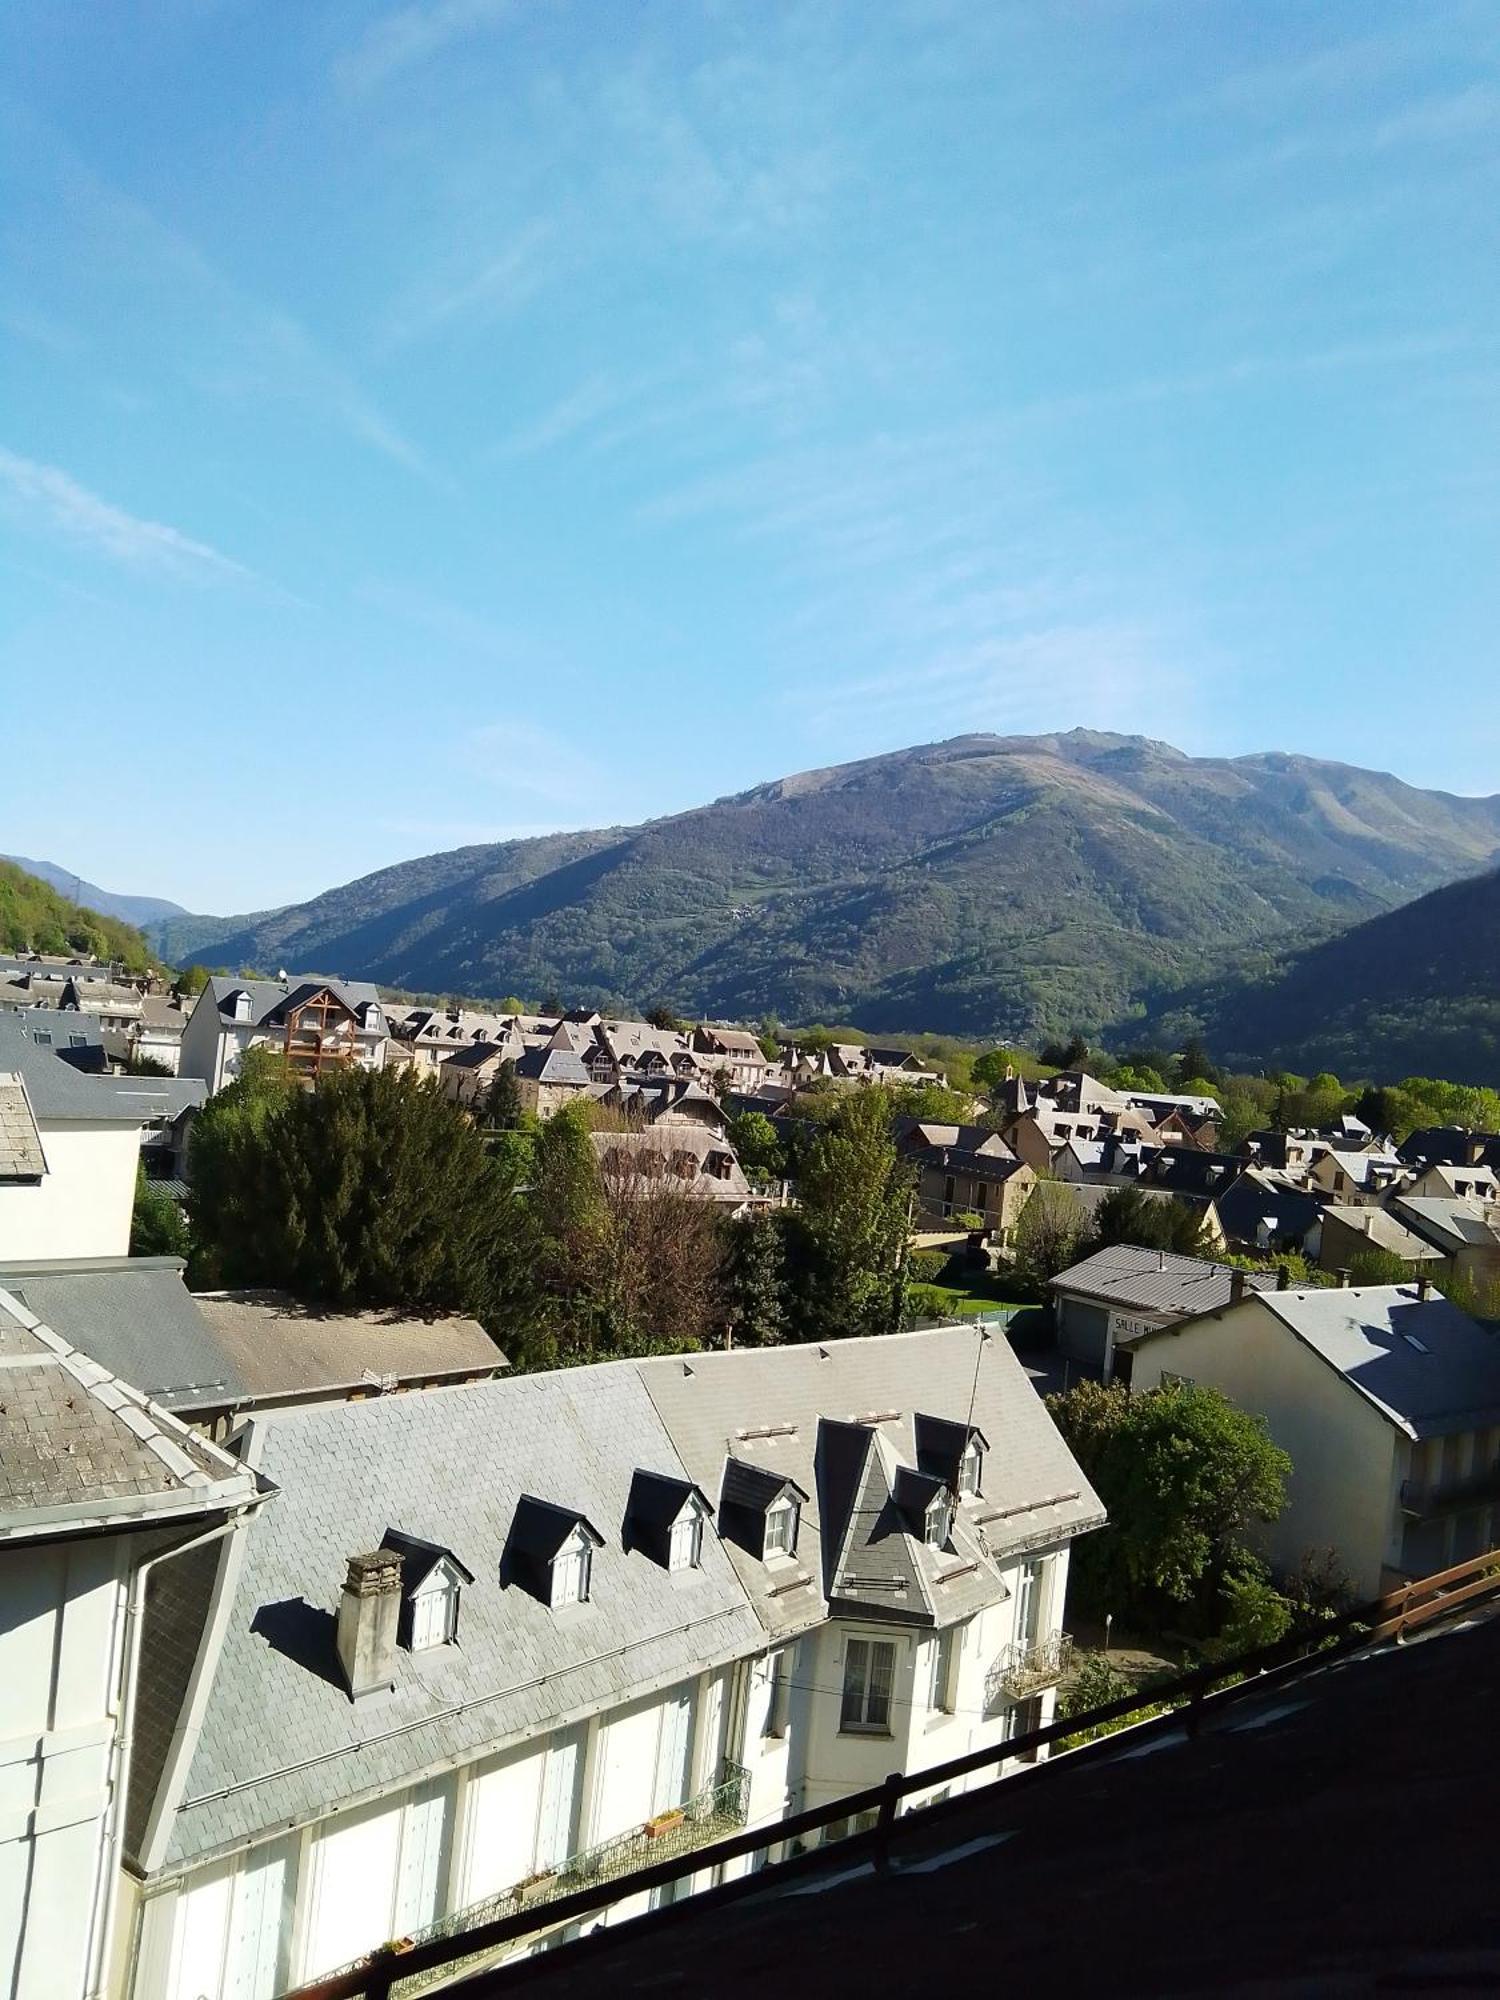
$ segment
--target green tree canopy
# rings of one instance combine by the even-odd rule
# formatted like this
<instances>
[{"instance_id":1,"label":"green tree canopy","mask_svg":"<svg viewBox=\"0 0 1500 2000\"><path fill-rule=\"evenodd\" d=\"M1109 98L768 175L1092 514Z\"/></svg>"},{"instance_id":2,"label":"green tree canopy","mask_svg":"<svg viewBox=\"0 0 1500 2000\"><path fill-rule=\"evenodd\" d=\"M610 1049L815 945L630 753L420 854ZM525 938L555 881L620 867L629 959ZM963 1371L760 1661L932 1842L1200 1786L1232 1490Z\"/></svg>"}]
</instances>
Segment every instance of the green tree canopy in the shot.
<instances>
[{"instance_id":1,"label":"green tree canopy","mask_svg":"<svg viewBox=\"0 0 1500 2000\"><path fill-rule=\"evenodd\" d=\"M728 1119L728 1135L743 1169L753 1186L763 1186L784 1176L787 1168L786 1155L775 1127L764 1113L750 1109Z\"/></svg>"},{"instance_id":2,"label":"green tree canopy","mask_svg":"<svg viewBox=\"0 0 1500 2000\"><path fill-rule=\"evenodd\" d=\"M1131 1184L1110 1189L1094 1213L1092 1247L1101 1248L1123 1243L1195 1256L1206 1254L1204 1213L1168 1195L1149 1194Z\"/></svg>"},{"instance_id":3,"label":"green tree canopy","mask_svg":"<svg viewBox=\"0 0 1500 2000\"><path fill-rule=\"evenodd\" d=\"M1226 1615L1226 1582L1253 1569L1245 1560L1241 1534L1254 1523L1274 1521L1285 1505L1291 1459L1270 1439L1263 1421L1209 1388L1181 1385L1132 1394L1121 1387L1086 1383L1047 1400L1050 1414L1109 1512L1109 1526L1081 1542L1075 1559L1080 1598L1094 1616L1109 1612L1144 1622L1149 1630L1190 1615L1216 1630ZM1246 1613L1249 1604L1237 1597L1233 1609Z\"/></svg>"},{"instance_id":4,"label":"green tree canopy","mask_svg":"<svg viewBox=\"0 0 1500 2000\"><path fill-rule=\"evenodd\" d=\"M862 1088L842 1094L829 1121L809 1149L799 1175L797 1224L801 1331L807 1339L888 1333L900 1324L909 1226L910 1176L900 1161L890 1135L891 1103L885 1090Z\"/></svg>"}]
</instances>

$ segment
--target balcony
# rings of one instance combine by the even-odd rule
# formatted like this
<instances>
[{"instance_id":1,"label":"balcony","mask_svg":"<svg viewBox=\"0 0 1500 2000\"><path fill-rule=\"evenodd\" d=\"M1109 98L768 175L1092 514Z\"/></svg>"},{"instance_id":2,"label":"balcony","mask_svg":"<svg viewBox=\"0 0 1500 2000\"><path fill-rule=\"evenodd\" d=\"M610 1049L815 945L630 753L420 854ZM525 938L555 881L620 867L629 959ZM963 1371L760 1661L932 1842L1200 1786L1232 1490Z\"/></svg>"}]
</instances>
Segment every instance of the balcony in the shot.
<instances>
[{"instance_id":1,"label":"balcony","mask_svg":"<svg viewBox=\"0 0 1500 2000\"><path fill-rule=\"evenodd\" d=\"M457 1937L481 1923L535 1909L538 1913L538 1930L545 1928L547 1904L581 1889L691 1852L743 1829L748 1819L749 1773L744 1767L724 1758L720 1781L672 1809L606 1842L580 1852L506 1890L430 1924L401 1941L403 1949L440 1938ZM440 1969L396 1982L392 1994L404 1997L424 1992L508 1955L516 1948L512 1945L454 1960Z\"/></svg>"},{"instance_id":2,"label":"balcony","mask_svg":"<svg viewBox=\"0 0 1500 2000\"><path fill-rule=\"evenodd\" d=\"M1457 1477L1402 1481L1400 1499L1403 1512L1416 1517L1424 1518L1500 1497L1500 1460L1495 1460Z\"/></svg>"},{"instance_id":3,"label":"balcony","mask_svg":"<svg viewBox=\"0 0 1500 2000\"><path fill-rule=\"evenodd\" d=\"M1059 1683L1072 1666L1073 1640L1070 1634L1059 1631L1030 1642L1016 1641L1001 1650L987 1672L985 1692L985 1712L990 1715L1009 1702L1028 1699Z\"/></svg>"}]
</instances>

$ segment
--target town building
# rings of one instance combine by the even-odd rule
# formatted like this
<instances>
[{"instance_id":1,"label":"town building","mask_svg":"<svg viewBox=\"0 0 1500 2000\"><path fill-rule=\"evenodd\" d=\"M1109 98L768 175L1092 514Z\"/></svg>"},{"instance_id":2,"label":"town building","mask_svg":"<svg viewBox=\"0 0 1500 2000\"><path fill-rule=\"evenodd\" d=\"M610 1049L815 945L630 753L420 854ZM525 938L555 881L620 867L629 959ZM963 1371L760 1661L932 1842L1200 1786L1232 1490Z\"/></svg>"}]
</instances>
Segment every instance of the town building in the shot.
<instances>
[{"instance_id":1,"label":"town building","mask_svg":"<svg viewBox=\"0 0 1500 2000\"><path fill-rule=\"evenodd\" d=\"M241 979L215 974L199 994L180 1041L179 1075L204 1079L212 1096L234 1080L246 1050L257 1047L272 1049L306 1082L351 1062L367 1068L381 1068L388 1033L384 1010L375 987L364 982L307 979Z\"/></svg>"},{"instance_id":2,"label":"town building","mask_svg":"<svg viewBox=\"0 0 1500 2000\"><path fill-rule=\"evenodd\" d=\"M1500 1499L1500 1342L1421 1279L1410 1285L1249 1292L1211 1311L1147 1333L1137 1345L1133 1384L1138 1390L1177 1380L1210 1386L1265 1420L1270 1435L1292 1458L1287 1508L1263 1534L1265 1553L1277 1574L1295 1576L1306 1557L1321 1565L1331 1551L1356 1600L1367 1600L1403 1578L1429 1575L1494 1545L1500 1530L1494 1503Z\"/></svg>"},{"instance_id":3,"label":"town building","mask_svg":"<svg viewBox=\"0 0 1500 2000\"><path fill-rule=\"evenodd\" d=\"M149 1115L138 1098L110 1087L124 1080L82 1073L29 1035L20 1016L0 1015L0 1264L10 1259L125 1255L128 1248L142 1132Z\"/></svg>"},{"instance_id":4,"label":"town building","mask_svg":"<svg viewBox=\"0 0 1500 2000\"><path fill-rule=\"evenodd\" d=\"M1049 1285L1059 1351L1105 1381L1132 1382L1136 1348L1147 1333L1231 1302L1249 1289L1268 1289L1278 1283L1274 1274L1250 1273L1203 1259L1120 1243L1100 1249L1051 1280Z\"/></svg>"}]
</instances>

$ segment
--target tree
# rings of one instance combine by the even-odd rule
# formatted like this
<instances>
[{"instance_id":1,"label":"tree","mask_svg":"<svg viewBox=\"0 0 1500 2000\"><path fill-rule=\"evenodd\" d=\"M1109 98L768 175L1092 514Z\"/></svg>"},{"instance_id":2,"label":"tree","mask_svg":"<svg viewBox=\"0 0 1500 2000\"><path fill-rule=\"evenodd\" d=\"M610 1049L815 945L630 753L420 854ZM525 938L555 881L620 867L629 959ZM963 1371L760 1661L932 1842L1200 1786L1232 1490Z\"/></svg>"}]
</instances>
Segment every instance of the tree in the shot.
<instances>
[{"instance_id":1,"label":"tree","mask_svg":"<svg viewBox=\"0 0 1500 2000\"><path fill-rule=\"evenodd\" d=\"M176 977L175 986L179 997L185 999L196 997L206 986L210 976L207 968L200 964L194 963L183 969Z\"/></svg>"},{"instance_id":2,"label":"tree","mask_svg":"<svg viewBox=\"0 0 1500 2000\"><path fill-rule=\"evenodd\" d=\"M1094 1247L1128 1244L1193 1256L1206 1254L1203 1213L1167 1195L1147 1193L1131 1184L1110 1189L1094 1214Z\"/></svg>"},{"instance_id":3,"label":"tree","mask_svg":"<svg viewBox=\"0 0 1500 2000\"><path fill-rule=\"evenodd\" d=\"M241 1099L215 1121L221 1098L206 1106L193 1137L191 1220L203 1258L228 1284L273 1284L307 1301L347 1308L388 1307L421 1312L468 1311L493 1324L504 1318L509 1338L524 1337L531 1257L521 1205L474 1127L432 1081L407 1070L369 1070L353 1065L323 1076L310 1091L258 1063L223 1098L241 1089Z\"/></svg>"},{"instance_id":4,"label":"tree","mask_svg":"<svg viewBox=\"0 0 1500 2000\"><path fill-rule=\"evenodd\" d=\"M514 1061L502 1062L491 1083L485 1099L484 1115L486 1126L498 1131L513 1131L521 1125L522 1108Z\"/></svg>"},{"instance_id":5,"label":"tree","mask_svg":"<svg viewBox=\"0 0 1500 2000\"><path fill-rule=\"evenodd\" d=\"M901 1324L909 1227L910 1183L890 1137L890 1099L882 1089L864 1088L842 1095L829 1122L810 1147L800 1174L797 1220L800 1329L806 1339L889 1333Z\"/></svg>"},{"instance_id":6,"label":"tree","mask_svg":"<svg viewBox=\"0 0 1500 2000\"><path fill-rule=\"evenodd\" d=\"M1075 1194L1065 1183L1040 1177L1021 1211L1014 1232L1014 1275L1038 1300L1046 1300L1049 1281L1072 1266L1092 1247L1092 1235Z\"/></svg>"},{"instance_id":7,"label":"tree","mask_svg":"<svg viewBox=\"0 0 1500 2000\"><path fill-rule=\"evenodd\" d=\"M1196 1036L1189 1036L1177 1058L1175 1068L1175 1089L1180 1092L1188 1092L1194 1082L1208 1082L1211 1091L1218 1081L1219 1073L1201 1040ZM1191 1094L1208 1094L1200 1091Z\"/></svg>"},{"instance_id":8,"label":"tree","mask_svg":"<svg viewBox=\"0 0 1500 2000\"><path fill-rule=\"evenodd\" d=\"M787 1307L785 1226L782 1213L762 1210L734 1220L728 1226L728 1256L725 1274L725 1313L736 1345L761 1347L777 1345L789 1338L790 1326Z\"/></svg>"},{"instance_id":9,"label":"tree","mask_svg":"<svg viewBox=\"0 0 1500 2000\"><path fill-rule=\"evenodd\" d=\"M1217 1629L1237 1607L1225 1601L1227 1585L1247 1574L1240 1534L1254 1522L1273 1522L1285 1505L1291 1460L1269 1437L1263 1420L1237 1407L1215 1390L1183 1384L1133 1395L1120 1386L1088 1383L1048 1399L1049 1412L1109 1513L1109 1525L1080 1544L1075 1560L1080 1599L1095 1616L1111 1611L1157 1630L1165 1622L1195 1620L1205 1629Z\"/></svg>"},{"instance_id":10,"label":"tree","mask_svg":"<svg viewBox=\"0 0 1500 2000\"><path fill-rule=\"evenodd\" d=\"M1041 1051L1040 1060L1046 1067L1063 1070L1074 1070L1083 1068L1089 1060L1090 1048L1086 1038L1076 1031L1066 1042L1052 1041L1045 1044Z\"/></svg>"},{"instance_id":11,"label":"tree","mask_svg":"<svg viewBox=\"0 0 1500 2000\"><path fill-rule=\"evenodd\" d=\"M683 1023L672 1009L663 1004L658 1004L649 1010L644 1017L647 1023L658 1030L669 1032L683 1032Z\"/></svg>"},{"instance_id":12,"label":"tree","mask_svg":"<svg viewBox=\"0 0 1500 2000\"><path fill-rule=\"evenodd\" d=\"M760 1187L785 1176L787 1164L785 1152L775 1127L765 1114L751 1110L730 1118L727 1125L728 1135L743 1169L752 1186Z\"/></svg>"},{"instance_id":13,"label":"tree","mask_svg":"<svg viewBox=\"0 0 1500 2000\"><path fill-rule=\"evenodd\" d=\"M174 1073L167 1064L154 1057L132 1050L127 1056L123 1069L127 1075L140 1076L170 1076Z\"/></svg>"},{"instance_id":14,"label":"tree","mask_svg":"<svg viewBox=\"0 0 1500 2000\"><path fill-rule=\"evenodd\" d=\"M163 1256L188 1257L189 1239L186 1221L177 1203L167 1191L148 1180L143 1162L138 1167L128 1253L134 1257Z\"/></svg>"}]
</instances>

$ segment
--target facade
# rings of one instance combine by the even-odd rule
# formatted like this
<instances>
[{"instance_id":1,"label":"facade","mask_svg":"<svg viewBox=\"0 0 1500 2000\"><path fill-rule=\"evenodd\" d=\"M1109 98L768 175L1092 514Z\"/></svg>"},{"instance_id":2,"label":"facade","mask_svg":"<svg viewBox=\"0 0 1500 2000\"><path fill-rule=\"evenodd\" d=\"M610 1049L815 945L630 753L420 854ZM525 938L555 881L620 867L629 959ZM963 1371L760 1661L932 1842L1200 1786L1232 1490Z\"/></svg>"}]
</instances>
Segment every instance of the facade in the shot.
<instances>
[{"instance_id":1,"label":"facade","mask_svg":"<svg viewBox=\"0 0 1500 2000\"><path fill-rule=\"evenodd\" d=\"M258 2000L440 1921L533 1907L544 1939L547 1902L577 1880L646 1863L882 1777L1012 1735L1047 1716L1066 1650L1060 1631L1070 1539L1102 1522L1102 1512L1005 1342L951 1328L879 1340L616 1363L254 1419L246 1459L280 1488L274 1508L203 1583L199 1601L162 1604L147 1622L146 1645L190 1647L195 1670L155 1685L148 1735L163 1748L131 1797L132 2000Z\"/></svg>"},{"instance_id":2,"label":"facade","mask_svg":"<svg viewBox=\"0 0 1500 2000\"><path fill-rule=\"evenodd\" d=\"M19 1016L0 1016L0 1263L16 1258L59 1258L124 1255L128 1248L144 1114L139 1101L110 1087L120 1080L81 1073L51 1050L32 1041Z\"/></svg>"},{"instance_id":3,"label":"facade","mask_svg":"<svg viewBox=\"0 0 1500 2000\"><path fill-rule=\"evenodd\" d=\"M544 1119L587 1092L592 1081L590 1073L578 1055L567 1049L546 1047L528 1050L516 1064L516 1081L522 1110Z\"/></svg>"},{"instance_id":4,"label":"facade","mask_svg":"<svg viewBox=\"0 0 1500 2000\"><path fill-rule=\"evenodd\" d=\"M663 1189L720 1205L737 1216L760 1200L751 1189L730 1141L695 1123L671 1123L662 1121L640 1130L589 1134L604 1185L625 1195L644 1194Z\"/></svg>"},{"instance_id":5,"label":"facade","mask_svg":"<svg viewBox=\"0 0 1500 2000\"><path fill-rule=\"evenodd\" d=\"M1390 1211L1395 1219L1441 1252L1446 1271L1487 1293L1500 1288L1500 1204L1478 1197L1402 1196L1394 1198Z\"/></svg>"},{"instance_id":6,"label":"facade","mask_svg":"<svg viewBox=\"0 0 1500 2000\"><path fill-rule=\"evenodd\" d=\"M255 1475L70 1346L8 1291L0 1288L0 1345L6 1391L0 1406L0 1940L0 1987L10 2000L78 2000L118 1988L110 1947L117 1937L124 1816L141 1684L139 1633L148 1580L188 1563L205 1536L229 1536L268 1495Z\"/></svg>"},{"instance_id":7,"label":"facade","mask_svg":"<svg viewBox=\"0 0 1500 2000\"><path fill-rule=\"evenodd\" d=\"M1420 1280L1413 1285L1257 1292L1222 1310L1153 1332L1139 1343L1133 1381L1137 1389L1183 1379L1218 1389L1241 1407L1259 1414L1292 1461L1287 1510L1264 1534L1265 1551L1276 1573L1294 1575L1305 1558L1333 1552L1357 1599L1369 1599L1406 1577L1429 1575L1494 1545L1500 1522L1500 1347L1495 1338Z\"/></svg>"},{"instance_id":8,"label":"facade","mask_svg":"<svg viewBox=\"0 0 1500 2000\"><path fill-rule=\"evenodd\" d=\"M1014 1158L990 1152L969 1152L958 1147L938 1146L918 1156L918 1204L928 1215L948 1221L968 1212L982 1216L986 1235L1006 1245L1037 1179L1032 1169Z\"/></svg>"},{"instance_id":9,"label":"facade","mask_svg":"<svg viewBox=\"0 0 1500 2000\"><path fill-rule=\"evenodd\" d=\"M385 1014L376 989L367 983L347 981L238 979L215 974L200 993L182 1034L179 1075L204 1079L212 1096L234 1080L246 1050L265 1046L282 1055L296 1073L310 1081L326 1070L352 1062L368 1068L380 1068L388 1035Z\"/></svg>"}]
</instances>

